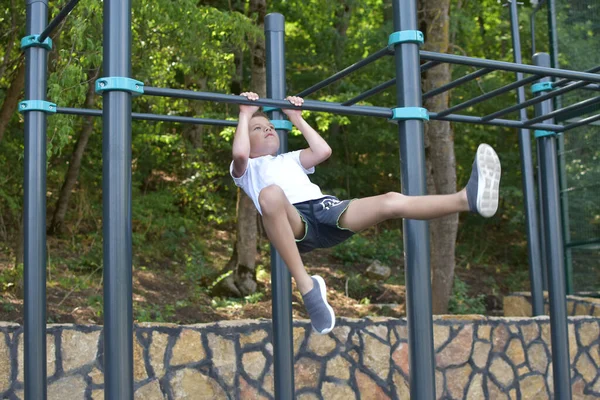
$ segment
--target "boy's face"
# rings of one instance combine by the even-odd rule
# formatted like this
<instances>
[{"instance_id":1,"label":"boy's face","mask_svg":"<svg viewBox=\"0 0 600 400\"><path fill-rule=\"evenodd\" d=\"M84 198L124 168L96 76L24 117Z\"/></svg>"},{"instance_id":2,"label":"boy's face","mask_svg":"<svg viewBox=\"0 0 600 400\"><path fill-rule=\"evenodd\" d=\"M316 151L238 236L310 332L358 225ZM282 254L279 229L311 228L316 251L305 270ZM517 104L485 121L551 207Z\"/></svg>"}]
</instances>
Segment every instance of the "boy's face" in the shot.
<instances>
[{"instance_id":1,"label":"boy's face","mask_svg":"<svg viewBox=\"0 0 600 400\"><path fill-rule=\"evenodd\" d=\"M250 152L250 158L258 157L268 155L275 155L279 148L280 143L278 135L270 121L262 116L258 116L251 119L249 125L249 135L251 151Z\"/></svg>"}]
</instances>

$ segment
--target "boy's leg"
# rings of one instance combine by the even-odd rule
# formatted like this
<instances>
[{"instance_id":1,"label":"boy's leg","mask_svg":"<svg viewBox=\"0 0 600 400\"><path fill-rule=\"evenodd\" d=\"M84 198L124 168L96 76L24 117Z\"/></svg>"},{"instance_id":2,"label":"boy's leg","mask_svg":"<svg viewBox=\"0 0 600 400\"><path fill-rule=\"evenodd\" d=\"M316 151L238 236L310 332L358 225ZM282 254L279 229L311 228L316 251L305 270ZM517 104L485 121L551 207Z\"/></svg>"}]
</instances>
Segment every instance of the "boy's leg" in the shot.
<instances>
[{"instance_id":1,"label":"boy's leg","mask_svg":"<svg viewBox=\"0 0 600 400\"><path fill-rule=\"evenodd\" d=\"M265 188L260 192L259 201L262 211L263 224L270 240L284 260L302 295L312 289L313 283L311 278L306 271L300 256L295 240L303 237L305 230L304 223L295 208L288 200L281 188L273 185Z\"/></svg>"},{"instance_id":2,"label":"boy's leg","mask_svg":"<svg viewBox=\"0 0 600 400\"><path fill-rule=\"evenodd\" d=\"M407 196L394 192L383 195L354 200L340 218L339 223L341 227L358 232L386 220L402 218L415 219L432 219L458 212L467 211L477 212L486 217L494 215L498 202L498 189L500 177L500 163L498 157L492 148L487 145L479 145L471 176L466 188L457 193L447 195Z\"/></svg>"},{"instance_id":3,"label":"boy's leg","mask_svg":"<svg viewBox=\"0 0 600 400\"><path fill-rule=\"evenodd\" d=\"M318 332L324 334L330 332L335 325L335 313L327 301L325 283L321 277L316 276L310 277L306 271L302 262L295 240L304 236L305 230L304 224L294 206L290 204L281 188L274 185L265 188L260 192L259 200L263 215L263 224L271 242L275 247L288 267L301 293L313 327Z\"/></svg>"}]
</instances>

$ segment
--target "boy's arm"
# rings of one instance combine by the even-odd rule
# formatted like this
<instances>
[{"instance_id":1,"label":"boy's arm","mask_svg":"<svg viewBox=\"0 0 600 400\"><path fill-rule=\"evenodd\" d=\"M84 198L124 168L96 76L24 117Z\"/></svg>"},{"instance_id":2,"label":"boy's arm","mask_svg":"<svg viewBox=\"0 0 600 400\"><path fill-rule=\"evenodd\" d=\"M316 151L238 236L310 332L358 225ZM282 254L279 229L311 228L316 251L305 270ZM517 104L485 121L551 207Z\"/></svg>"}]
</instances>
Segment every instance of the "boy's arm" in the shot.
<instances>
[{"instance_id":1,"label":"boy's arm","mask_svg":"<svg viewBox=\"0 0 600 400\"><path fill-rule=\"evenodd\" d=\"M250 152L249 127L250 120L253 114L258 110L257 106L240 105L240 113L232 147L233 169L233 176L237 178L241 177L245 173L248 163ZM258 99L258 95L249 92L240 94L252 100Z\"/></svg>"},{"instance_id":2,"label":"boy's arm","mask_svg":"<svg viewBox=\"0 0 600 400\"><path fill-rule=\"evenodd\" d=\"M299 129L308 143L309 147L301 151L300 156L300 161L303 167L307 170L323 162L329 158L332 152L331 148L327 143L302 117L301 110L293 109L285 109L283 111L294 125ZM302 105L303 101L300 97L289 97L286 99L296 106Z\"/></svg>"}]
</instances>

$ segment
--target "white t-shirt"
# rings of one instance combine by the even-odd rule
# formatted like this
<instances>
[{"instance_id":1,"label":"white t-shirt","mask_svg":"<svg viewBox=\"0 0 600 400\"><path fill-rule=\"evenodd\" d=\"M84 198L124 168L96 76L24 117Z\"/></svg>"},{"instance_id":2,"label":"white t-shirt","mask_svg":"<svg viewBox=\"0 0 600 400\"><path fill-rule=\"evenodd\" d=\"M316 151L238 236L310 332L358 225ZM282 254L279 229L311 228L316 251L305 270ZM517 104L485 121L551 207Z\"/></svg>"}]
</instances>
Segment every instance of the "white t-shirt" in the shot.
<instances>
[{"instance_id":1,"label":"white t-shirt","mask_svg":"<svg viewBox=\"0 0 600 400\"><path fill-rule=\"evenodd\" d=\"M274 156L270 155L248 159L247 169L241 177L237 178L233 176L233 161L230 166L230 173L236 185L242 188L247 195L252 199L259 213L262 215L262 211L259 203L259 195L261 190L266 187L272 185L277 185L282 189L290 203L293 204L310 200L324 197L319 187L311 182L307 175L314 173L314 167L307 170L302 165L299 158L301 150Z\"/></svg>"}]
</instances>

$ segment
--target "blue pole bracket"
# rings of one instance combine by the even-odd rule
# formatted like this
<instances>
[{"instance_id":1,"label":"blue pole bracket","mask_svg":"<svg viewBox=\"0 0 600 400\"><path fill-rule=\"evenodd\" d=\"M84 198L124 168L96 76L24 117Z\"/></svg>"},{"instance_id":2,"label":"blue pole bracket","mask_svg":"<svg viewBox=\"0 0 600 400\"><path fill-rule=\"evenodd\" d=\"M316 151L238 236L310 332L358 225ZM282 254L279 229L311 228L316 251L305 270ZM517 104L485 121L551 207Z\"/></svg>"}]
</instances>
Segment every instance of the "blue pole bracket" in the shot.
<instances>
[{"instance_id":1,"label":"blue pole bracket","mask_svg":"<svg viewBox=\"0 0 600 400\"><path fill-rule=\"evenodd\" d=\"M556 136L558 132L539 130L535 130L534 133L534 135L536 139L544 137L552 136Z\"/></svg>"},{"instance_id":2,"label":"blue pole bracket","mask_svg":"<svg viewBox=\"0 0 600 400\"><path fill-rule=\"evenodd\" d=\"M267 112L277 111L281 111L281 108L276 107L264 106L262 107L262 111L266 113Z\"/></svg>"},{"instance_id":3,"label":"blue pole bracket","mask_svg":"<svg viewBox=\"0 0 600 400\"><path fill-rule=\"evenodd\" d=\"M286 120L270 120L276 130L282 130L291 131L293 127L293 125L290 121Z\"/></svg>"},{"instance_id":4,"label":"blue pole bracket","mask_svg":"<svg viewBox=\"0 0 600 400\"><path fill-rule=\"evenodd\" d=\"M429 117L428 110L424 108L420 107L400 107L392 109L392 115L391 120L395 121L406 120L418 120L429 121Z\"/></svg>"},{"instance_id":5,"label":"blue pole bracket","mask_svg":"<svg viewBox=\"0 0 600 400\"><path fill-rule=\"evenodd\" d=\"M554 90L553 83L554 82L547 82L540 82L536 83L531 86L531 92L534 94L547 91L551 91Z\"/></svg>"},{"instance_id":6,"label":"blue pole bracket","mask_svg":"<svg viewBox=\"0 0 600 400\"><path fill-rule=\"evenodd\" d=\"M100 94L106 91L123 91L130 92L133 96L140 95L144 93L144 83L127 77L103 77L96 80L95 89L96 93Z\"/></svg>"},{"instance_id":7,"label":"blue pole bracket","mask_svg":"<svg viewBox=\"0 0 600 400\"><path fill-rule=\"evenodd\" d=\"M50 37L48 37L42 42L39 41L39 35L29 35L21 38L21 49L23 50L30 47L40 47L45 49L49 51L52 49L52 41Z\"/></svg>"},{"instance_id":8,"label":"blue pole bracket","mask_svg":"<svg viewBox=\"0 0 600 400\"><path fill-rule=\"evenodd\" d=\"M41 111L47 113L56 113L57 107L55 103L48 102L43 100L27 100L25 101L20 101L18 109L20 113L32 111Z\"/></svg>"},{"instance_id":9,"label":"blue pole bracket","mask_svg":"<svg viewBox=\"0 0 600 400\"><path fill-rule=\"evenodd\" d=\"M393 50L395 44L404 43L415 43L421 46L424 42L424 36L422 32L417 30L407 30L403 31L398 31L393 33L389 36L388 45L389 50Z\"/></svg>"}]
</instances>

